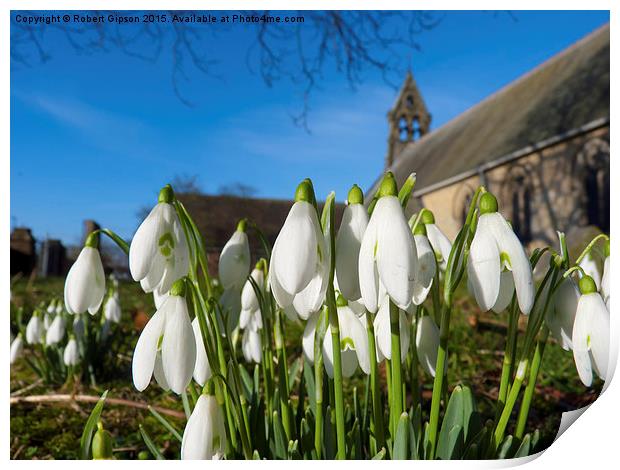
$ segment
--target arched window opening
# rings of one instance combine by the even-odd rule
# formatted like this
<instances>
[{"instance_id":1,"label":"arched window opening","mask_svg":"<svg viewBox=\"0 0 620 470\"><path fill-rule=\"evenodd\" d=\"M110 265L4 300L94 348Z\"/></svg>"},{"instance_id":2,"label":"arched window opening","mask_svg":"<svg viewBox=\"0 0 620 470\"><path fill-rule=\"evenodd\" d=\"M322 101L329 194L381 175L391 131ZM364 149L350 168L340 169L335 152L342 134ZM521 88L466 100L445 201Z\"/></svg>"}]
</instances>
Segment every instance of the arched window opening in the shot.
<instances>
[{"instance_id":1,"label":"arched window opening","mask_svg":"<svg viewBox=\"0 0 620 470\"><path fill-rule=\"evenodd\" d=\"M422 136L422 132L419 120L416 116L413 120L412 125L412 134L413 140L417 140Z\"/></svg>"},{"instance_id":2,"label":"arched window opening","mask_svg":"<svg viewBox=\"0 0 620 470\"><path fill-rule=\"evenodd\" d=\"M513 219L512 221L513 229L521 241L526 243L532 240L531 225L531 197L532 199L531 188L526 184L523 175L513 180L512 211Z\"/></svg>"},{"instance_id":3,"label":"arched window opening","mask_svg":"<svg viewBox=\"0 0 620 470\"><path fill-rule=\"evenodd\" d=\"M586 207L588 224L597 226L604 232L608 233L610 225L610 179L609 172L604 168L594 168L590 166L586 170L585 181Z\"/></svg>"},{"instance_id":4,"label":"arched window opening","mask_svg":"<svg viewBox=\"0 0 620 470\"><path fill-rule=\"evenodd\" d=\"M409 94L406 98L406 106L411 109L414 107L414 101L412 96L410 95Z\"/></svg>"},{"instance_id":5,"label":"arched window opening","mask_svg":"<svg viewBox=\"0 0 620 470\"><path fill-rule=\"evenodd\" d=\"M410 134L408 122L404 116L400 118L399 123L399 138L401 142L407 142L409 139L409 132Z\"/></svg>"}]
</instances>

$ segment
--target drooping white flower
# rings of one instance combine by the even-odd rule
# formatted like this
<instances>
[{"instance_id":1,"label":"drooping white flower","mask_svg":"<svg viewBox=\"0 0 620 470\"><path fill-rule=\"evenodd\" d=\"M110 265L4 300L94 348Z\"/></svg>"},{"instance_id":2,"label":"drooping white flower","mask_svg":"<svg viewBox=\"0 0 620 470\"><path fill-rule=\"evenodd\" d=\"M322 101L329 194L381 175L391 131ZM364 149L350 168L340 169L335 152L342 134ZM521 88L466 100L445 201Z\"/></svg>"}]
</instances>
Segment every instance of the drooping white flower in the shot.
<instances>
[{"instance_id":1,"label":"drooping white flower","mask_svg":"<svg viewBox=\"0 0 620 470\"><path fill-rule=\"evenodd\" d=\"M60 343L64 337L65 334L66 324L65 320L62 315L57 315L52 322L46 334L46 343L49 345Z\"/></svg>"},{"instance_id":2,"label":"drooping white flower","mask_svg":"<svg viewBox=\"0 0 620 470\"><path fill-rule=\"evenodd\" d=\"M425 301L432 286L433 280L437 269L437 265L434 252L425 233L424 224L419 224L415 231L421 232L414 235L417 257L416 270L414 278L412 302L416 305L420 305Z\"/></svg>"},{"instance_id":3,"label":"drooping white flower","mask_svg":"<svg viewBox=\"0 0 620 470\"><path fill-rule=\"evenodd\" d=\"M192 327L196 344L196 360L193 373L193 377L196 382L202 386L205 384L208 379L212 376L212 372L201 333L198 317L196 317L192 322Z\"/></svg>"},{"instance_id":4,"label":"drooping white flower","mask_svg":"<svg viewBox=\"0 0 620 470\"><path fill-rule=\"evenodd\" d=\"M569 278L562 281L558 287L550 304L546 313L545 322L551 333L556 339L564 350L572 350L572 345L573 327L577 310L580 294L578 287L572 279Z\"/></svg>"},{"instance_id":5,"label":"drooping white flower","mask_svg":"<svg viewBox=\"0 0 620 470\"><path fill-rule=\"evenodd\" d=\"M242 290L235 286L224 291L220 299L221 313L226 319L226 328L225 330L223 322L220 325L222 335L225 335L226 331L232 332L238 327L241 308L241 291ZM223 320L223 318L219 319Z\"/></svg>"},{"instance_id":6,"label":"drooping white flower","mask_svg":"<svg viewBox=\"0 0 620 470\"><path fill-rule=\"evenodd\" d=\"M122 314L121 309L120 300L117 292L109 297L105 304L104 309L104 314L105 318L114 323L120 323Z\"/></svg>"},{"instance_id":7,"label":"drooping white flower","mask_svg":"<svg viewBox=\"0 0 620 470\"><path fill-rule=\"evenodd\" d=\"M76 341L74 337L70 337L70 338L65 348L63 355L63 361L66 366L76 366L79 362L79 355L78 346Z\"/></svg>"},{"instance_id":8,"label":"drooping white flower","mask_svg":"<svg viewBox=\"0 0 620 470\"><path fill-rule=\"evenodd\" d=\"M48 305L47 309L46 310L47 313L53 315L56 313L56 301L54 298Z\"/></svg>"},{"instance_id":9,"label":"drooping white flower","mask_svg":"<svg viewBox=\"0 0 620 470\"><path fill-rule=\"evenodd\" d=\"M195 368L196 356L196 343L184 295L184 281L180 280L178 284L179 288L171 290L170 294L151 318L142 332L134 350L132 369L134 386L141 392L148 386L156 366L156 359L159 351L161 355L161 362L162 370L165 381L175 393L180 394L185 390L190 381Z\"/></svg>"},{"instance_id":10,"label":"drooping white flower","mask_svg":"<svg viewBox=\"0 0 620 470\"><path fill-rule=\"evenodd\" d=\"M376 341L377 362L381 362L385 359L392 360L391 350L391 332L390 311L389 298L385 296L374 320L374 329ZM399 308L399 321L401 356L401 362L405 361L409 346L410 340L410 335L409 322L404 311Z\"/></svg>"},{"instance_id":11,"label":"drooping white flower","mask_svg":"<svg viewBox=\"0 0 620 470\"><path fill-rule=\"evenodd\" d=\"M55 314L51 314L46 311L43 315L43 325L45 330L48 330L51 325L54 318L55 318Z\"/></svg>"},{"instance_id":12,"label":"drooping white flower","mask_svg":"<svg viewBox=\"0 0 620 470\"><path fill-rule=\"evenodd\" d=\"M305 357L310 363L314 363L314 346L317 323L320 316L320 312L316 312L310 316L305 326L302 338L302 349Z\"/></svg>"},{"instance_id":13,"label":"drooping white flower","mask_svg":"<svg viewBox=\"0 0 620 470\"><path fill-rule=\"evenodd\" d=\"M250 328L254 330L262 328L262 321L259 300L256 294L253 286L250 280L247 280L243 288L241 295L241 311L239 321L239 325L241 329ZM252 272L251 276L257 287L261 290L264 286L264 277L263 270L257 266Z\"/></svg>"},{"instance_id":14,"label":"drooping white flower","mask_svg":"<svg viewBox=\"0 0 620 470\"><path fill-rule=\"evenodd\" d=\"M400 309L407 309L412 300L415 274L417 270L417 253L412 233L406 220L400 203L396 195L396 185L392 175L388 172L379 190L380 196L376 204L363 238L359 258L359 266L360 288L362 300L367 309L372 313L376 312L383 301L381 294L386 294Z\"/></svg>"},{"instance_id":15,"label":"drooping white flower","mask_svg":"<svg viewBox=\"0 0 620 470\"><path fill-rule=\"evenodd\" d=\"M245 229L246 222L243 220L239 222L237 229L225 245L221 253L218 265L219 279L221 284L224 289L229 289L235 287L240 290L243 286L250 271L250 250L248 238Z\"/></svg>"},{"instance_id":16,"label":"drooping white flower","mask_svg":"<svg viewBox=\"0 0 620 470\"><path fill-rule=\"evenodd\" d=\"M157 309L159 309L163 303L163 302L168 296L168 292L160 294L157 290L153 290L153 297L156 310Z\"/></svg>"},{"instance_id":17,"label":"drooping white flower","mask_svg":"<svg viewBox=\"0 0 620 470\"><path fill-rule=\"evenodd\" d=\"M10 351L10 364L12 364L22 355L23 351L23 339L21 333L15 337L11 344Z\"/></svg>"},{"instance_id":18,"label":"drooping white flower","mask_svg":"<svg viewBox=\"0 0 620 470\"><path fill-rule=\"evenodd\" d=\"M247 362L251 362L260 363L262 359L262 343L259 330L255 330L251 328L246 328L244 331L241 344L244 357Z\"/></svg>"},{"instance_id":19,"label":"drooping white flower","mask_svg":"<svg viewBox=\"0 0 620 470\"><path fill-rule=\"evenodd\" d=\"M223 457L226 447L226 432L223 412L214 396L202 394L199 398L193 411L186 425L183 435L181 450L181 458L184 460L218 460Z\"/></svg>"},{"instance_id":20,"label":"drooping white flower","mask_svg":"<svg viewBox=\"0 0 620 470\"><path fill-rule=\"evenodd\" d=\"M42 343L45 335L45 330L43 322L41 318L41 314L37 311L35 311L29 321L26 328L26 339L27 343L32 344L37 344Z\"/></svg>"},{"instance_id":21,"label":"drooping white flower","mask_svg":"<svg viewBox=\"0 0 620 470\"><path fill-rule=\"evenodd\" d=\"M434 251L440 270L445 271L452 246L452 244L447 237L435 223L434 214L426 208L422 216L422 221L425 225L427 236L430 243Z\"/></svg>"},{"instance_id":22,"label":"drooping white flower","mask_svg":"<svg viewBox=\"0 0 620 470\"><path fill-rule=\"evenodd\" d=\"M365 324L348 306L339 306L337 310L340 332L340 341L342 373L344 377L348 377L352 376L359 365L362 370L365 374L370 374L370 359L368 339ZM333 378L333 347L331 330L331 326L328 326L323 343L323 351L324 363L327 374Z\"/></svg>"},{"instance_id":23,"label":"drooping white flower","mask_svg":"<svg viewBox=\"0 0 620 470\"><path fill-rule=\"evenodd\" d=\"M528 314L532 307L534 299L534 289L532 271L528 258L521 243L504 218L497 211L497 201L491 193L485 193L481 198L480 204L481 212L475 234L471 244L467 266L467 273L478 305L485 312L495 307L500 297L502 273L505 269L511 273L520 309L524 314Z\"/></svg>"},{"instance_id":24,"label":"drooping white flower","mask_svg":"<svg viewBox=\"0 0 620 470\"><path fill-rule=\"evenodd\" d=\"M359 284L359 254L363 236L368 224L368 214L366 209L363 205L363 195L361 189L355 184L348 194L348 204L344 210L340 227L335 240L336 254L335 252L336 277L340 291L347 300L358 300L361 296Z\"/></svg>"},{"instance_id":25,"label":"drooping white flower","mask_svg":"<svg viewBox=\"0 0 620 470\"><path fill-rule=\"evenodd\" d=\"M91 234L87 239L84 247L69 272L65 281L64 300L67 311L72 314L80 314L88 311L93 315L99 310L105 293L105 275L99 251L97 248L97 238Z\"/></svg>"},{"instance_id":26,"label":"drooping white flower","mask_svg":"<svg viewBox=\"0 0 620 470\"><path fill-rule=\"evenodd\" d=\"M431 376L435 378L435 371L437 360L437 356L439 345L439 330L434 320L430 316L426 315L419 318L416 330L416 347L418 360L423 369Z\"/></svg>"},{"instance_id":27,"label":"drooping white flower","mask_svg":"<svg viewBox=\"0 0 620 470\"><path fill-rule=\"evenodd\" d=\"M274 244L268 274L268 283L278 305L284 310L292 304L301 319L307 319L310 314L319 310L324 301L329 279L329 264L330 254L318 218L314 204L314 193L310 180L304 180L297 188L296 199Z\"/></svg>"},{"instance_id":28,"label":"drooping white flower","mask_svg":"<svg viewBox=\"0 0 620 470\"><path fill-rule=\"evenodd\" d=\"M608 370L610 339L610 316L601 296L596 290L596 283L590 276L586 275L579 281L579 288L582 294L578 303L572 337L573 354L579 376L584 385L591 386L594 372L602 379L606 380Z\"/></svg>"},{"instance_id":29,"label":"drooping white flower","mask_svg":"<svg viewBox=\"0 0 620 470\"><path fill-rule=\"evenodd\" d=\"M133 279L140 282L144 292L151 292L157 290L159 294L164 294L169 291L173 283L187 274L189 269L189 252L188 243L179 218L172 203L174 196L171 186L166 186L160 192L158 204L153 208L147 217L138 228L131 243L129 254L129 266Z\"/></svg>"},{"instance_id":30,"label":"drooping white flower","mask_svg":"<svg viewBox=\"0 0 620 470\"><path fill-rule=\"evenodd\" d=\"M602 289L601 288L601 276L600 269L598 265L596 260L590 250L582 260L579 265L587 275L591 277L594 281L598 290Z\"/></svg>"}]
</instances>

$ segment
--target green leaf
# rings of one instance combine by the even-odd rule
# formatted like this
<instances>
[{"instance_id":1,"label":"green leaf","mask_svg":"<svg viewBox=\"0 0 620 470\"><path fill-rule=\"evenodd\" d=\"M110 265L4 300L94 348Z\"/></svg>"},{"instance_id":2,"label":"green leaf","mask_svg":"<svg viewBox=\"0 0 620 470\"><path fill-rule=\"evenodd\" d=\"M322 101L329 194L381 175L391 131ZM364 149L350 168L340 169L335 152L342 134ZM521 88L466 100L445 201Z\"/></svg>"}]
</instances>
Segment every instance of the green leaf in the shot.
<instances>
[{"instance_id":1,"label":"green leaf","mask_svg":"<svg viewBox=\"0 0 620 470\"><path fill-rule=\"evenodd\" d=\"M316 403L315 386L314 373L312 365L307 360L304 364L303 371L304 382L306 389L306 393L308 397L311 409L313 414L316 415Z\"/></svg>"},{"instance_id":2,"label":"green leaf","mask_svg":"<svg viewBox=\"0 0 620 470\"><path fill-rule=\"evenodd\" d=\"M438 449L437 455L441 458L461 458L463 450L467 447L471 438L479 433L482 428L482 424L480 416L477 411L473 395L469 387L457 385L454 389L451 395L442 424L438 440ZM455 427L460 427L460 432L454 431ZM441 456L438 450L442 448Z\"/></svg>"},{"instance_id":3,"label":"green leaf","mask_svg":"<svg viewBox=\"0 0 620 470\"><path fill-rule=\"evenodd\" d=\"M260 455L258 451L259 450L254 450L253 455L253 460L261 460Z\"/></svg>"},{"instance_id":4,"label":"green leaf","mask_svg":"<svg viewBox=\"0 0 620 470\"><path fill-rule=\"evenodd\" d=\"M408 413L402 413L399 419L396 435L394 442L393 453L392 455L394 460L404 460L409 458L409 439L410 419Z\"/></svg>"},{"instance_id":5,"label":"green leaf","mask_svg":"<svg viewBox=\"0 0 620 470\"><path fill-rule=\"evenodd\" d=\"M384 447L374 456L373 456L371 460L384 460L386 455L386 450Z\"/></svg>"},{"instance_id":6,"label":"green leaf","mask_svg":"<svg viewBox=\"0 0 620 470\"><path fill-rule=\"evenodd\" d=\"M155 444L144 429L142 425L140 425L139 430L144 441L147 447L153 456L158 460L165 460L164 456L159 450Z\"/></svg>"},{"instance_id":7,"label":"green leaf","mask_svg":"<svg viewBox=\"0 0 620 470\"><path fill-rule=\"evenodd\" d=\"M188 394L184 391L181 396L182 398L182 402L185 414L187 419L189 419L191 415L191 409L189 401L187 395Z\"/></svg>"},{"instance_id":8,"label":"green leaf","mask_svg":"<svg viewBox=\"0 0 620 470\"><path fill-rule=\"evenodd\" d=\"M414 173L411 173L408 177L403 184L399 192L398 197L400 203L404 211L406 208L409 200L414 188L416 181L416 177Z\"/></svg>"},{"instance_id":9,"label":"green leaf","mask_svg":"<svg viewBox=\"0 0 620 470\"><path fill-rule=\"evenodd\" d=\"M91 413L87 421L82 434L80 442L80 458L83 460L89 460L91 455L91 444L93 435L95 431L102 412L105 400L107 396L108 390L106 390L101 396Z\"/></svg>"},{"instance_id":10,"label":"green leaf","mask_svg":"<svg viewBox=\"0 0 620 470\"><path fill-rule=\"evenodd\" d=\"M464 448L463 430L462 426L457 424L444 436L444 440L439 440L436 454L438 459L447 460L456 460L461 458Z\"/></svg>"},{"instance_id":11,"label":"green leaf","mask_svg":"<svg viewBox=\"0 0 620 470\"><path fill-rule=\"evenodd\" d=\"M530 434L526 434L520 446L517 451L514 455L513 458L524 457L530 455L531 446L530 444L531 438Z\"/></svg>"},{"instance_id":12,"label":"green leaf","mask_svg":"<svg viewBox=\"0 0 620 470\"><path fill-rule=\"evenodd\" d=\"M410 432L410 453L412 459L417 460L422 458L423 450L421 447L422 435L422 417L421 404L418 405L411 415L410 424L411 425Z\"/></svg>"},{"instance_id":13,"label":"green leaf","mask_svg":"<svg viewBox=\"0 0 620 470\"><path fill-rule=\"evenodd\" d=\"M288 383L289 381L289 390L292 390L296 379L301 369L304 359L303 357L300 357L300 359L296 361L294 361L289 370Z\"/></svg>"},{"instance_id":14,"label":"green leaf","mask_svg":"<svg viewBox=\"0 0 620 470\"><path fill-rule=\"evenodd\" d=\"M538 445L540 442L540 432L537 428L532 435L531 442L531 453L534 453L538 451Z\"/></svg>"},{"instance_id":15,"label":"green leaf","mask_svg":"<svg viewBox=\"0 0 620 470\"><path fill-rule=\"evenodd\" d=\"M275 457L279 459L287 459L287 444L284 429L278 412L274 410L273 414L274 448Z\"/></svg>"},{"instance_id":16,"label":"green leaf","mask_svg":"<svg viewBox=\"0 0 620 470\"><path fill-rule=\"evenodd\" d=\"M291 460L301 460L301 455L298 449L298 440L293 441L291 440L289 441L288 450L288 459Z\"/></svg>"},{"instance_id":17,"label":"green leaf","mask_svg":"<svg viewBox=\"0 0 620 470\"><path fill-rule=\"evenodd\" d=\"M248 402L252 402L252 394L254 386L252 378L247 371L243 366L239 364L238 367L240 378L241 376L242 391L246 397Z\"/></svg>"},{"instance_id":18,"label":"green leaf","mask_svg":"<svg viewBox=\"0 0 620 470\"><path fill-rule=\"evenodd\" d=\"M332 411L330 406L325 407L324 428L324 439L325 455L328 460L334 459L336 455L337 443L336 432L335 415Z\"/></svg>"},{"instance_id":19,"label":"green leaf","mask_svg":"<svg viewBox=\"0 0 620 470\"><path fill-rule=\"evenodd\" d=\"M511 450L514 442L513 436L509 434L504 440L498 450L497 455L497 459L502 459L511 458L512 454Z\"/></svg>"},{"instance_id":20,"label":"green leaf","mask_svg":"<svg viewBox=\"0 0 620 470\"><path fill-rule=\"evenodd\" d=\"M174 426L152 407L149 404L148 408L149 412L173 435L179 442L182 442L182 436Z\"/></svg>"}]
</instances>

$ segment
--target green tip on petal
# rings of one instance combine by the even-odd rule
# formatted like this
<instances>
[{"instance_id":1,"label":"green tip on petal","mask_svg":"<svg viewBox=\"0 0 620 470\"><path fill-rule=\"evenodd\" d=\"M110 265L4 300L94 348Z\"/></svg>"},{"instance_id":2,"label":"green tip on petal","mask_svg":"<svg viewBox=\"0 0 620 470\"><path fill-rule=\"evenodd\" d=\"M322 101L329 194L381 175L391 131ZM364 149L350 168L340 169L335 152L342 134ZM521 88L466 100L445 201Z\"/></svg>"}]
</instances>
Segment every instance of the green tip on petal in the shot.
<instances>
[{"instance_id":1,"label":"green tip on petal","mask_svg":"<svg viewBox=\"0 0 620 470\"><path fill-rule=\"evenodd\" d=\"M364 196L363 193L361 189L358 185L354 184L350 190L348 194L348 200L349 204L363 204L364 200Z\"/></svg>"},{"instance_id":2,"label":"green tip on petal","mask_svg":"<svg viewBox=\"0 0 620 470\"><path fill-rule=\"evenodd\" d=\"M589 294L597 292L596 284L593 279L593 278L587 275L585 275L579 282L579 288L583 296L584 295Z\"/></svg>"},{"instance_id":3,"label":"green tip on petal","mask_svg":"<svg viewBox=\"0 0 620 470\"><path fill-rule=\"evenodd\" d=\"M208 379L204 386L202 393L207 396L213 396L215 393L215 388L214 384L213 379Z\"/></svg>"},{"instance_id":4,"label":"green tip on petal","mask_svg":"<svg viewBox=\"0 0 620 470\"><path fill-rule=\"evenodd\" d=\"M348 305L348 302L345 297L339 293L338 292L336 301L337 307L344 307Z\"/></svg>"},{"instance_id":5,"label":"green tip on petal","mask_svg":"<svg viewBox=\"0 0 620 470\"><path fill-rule=\"evenodd\" d=\"M608 239L605 241L604 250L605 257L609 257L610 255L610 240Z\"/></svg>"},{"instance_id":6,"label":"green tip on petal","mask_svg":"<svg viewBox=\"0 0 620 470\"><path fill-rule=\"evenodd\" d=\"M421 221L425 224L435 224L435 220L433 212L427 209L424 209L422 213Z\"/></svg>"},{"instance_id":7,"label":"green tip on petal","mask_svg":"<svg viewBox=\"0 0 620 470\"><path fill-rule=\"evenodd\" d=\"M174 198L174 192L171 185L169 184L168 184L162 188L159 193L158 200L159 203L167 203L169 204L173 202Z\"/></svg>"},{"instance_id":8,"label":"green tip on petal","mask_svg":"<svg viewBox=\"0 0 620 470\"><path fill-rule=\"evenodd\" d=\"M87 237L84 244L85 247L98 248L99 243L99 239L98 232L96 231L92 231Z\"/></svg>"},{"instance_id":9,"label":"green tip on petal","mask_svg":"<svg viewBox=\"0 0 620 470\"><path fill-rule=\"evenodd\" d=\"M392 172L386 172L381 183L378 193L379 198L386 196L398 196L398 190L396 182L394 176Z\"/></svg>"},{"instance_id":10,"label":"green tip on petal","mask_svg":"<svg viewBox=\"0 0 620 470\"><path fill-rule=\"evenodd\" d=\"M486 192L481 196L480 201L480 210L481 214L493 213L498 211L498 205L497 200L494 195L489 192Z\"/></svg>"},{"instance_id":11,"label":"green tip on petal","mask_svg":"<svg viewBox=\"0 0 620 470\"><path fill-rule=\"evenodd\" d=\"M295 202L304 201L315 205L316 200L313 186L312 182L308 177L299 184L296 190L295 195Z\"/></svg>"},{"instance_id":12,"label":"green tip on petal","mask_svg":"<svg viewBox=\"0 0 620 470\"><path fill-rule=\"evenodd\" d=\"M170 290L170 295L175 296L181 296L181 297L185 296L186 290L186 282L185 278L181 278L174 282Z\"/></svg>"},{"instance_id":13,"label":"green tip on petal","mask_svg":"<svg viewBox=\"0 0 620 470\"><path fill-rule=\"evenodd\" d=\"M425 224L421 221L420 221L415 228L413 234L416 235L422 235L426 236L427 234L426 227L425 229Z\"/></svg>"},{"instance_id":14,"label":"green tip on petal","mask_svg":"<svg viewBox=\"0 0 620 470\"><path fill-rule=\"evenodd\" d=\"M237 229L235 230L242 232L246 232L247 220L248 219L244 218L240 220L237 225Z\"/></svg>"}]
</instances>

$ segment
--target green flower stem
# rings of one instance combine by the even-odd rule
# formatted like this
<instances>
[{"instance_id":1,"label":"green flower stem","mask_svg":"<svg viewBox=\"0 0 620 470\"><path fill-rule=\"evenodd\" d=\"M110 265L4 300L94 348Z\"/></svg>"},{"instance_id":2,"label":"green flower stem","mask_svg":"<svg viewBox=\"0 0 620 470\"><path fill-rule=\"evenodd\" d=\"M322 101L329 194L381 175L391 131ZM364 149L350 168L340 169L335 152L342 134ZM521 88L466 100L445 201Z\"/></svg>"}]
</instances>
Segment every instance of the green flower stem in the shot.
<instances>
[{"instance_id":1,"label":"green flower stem","mask_svg":"<svg viewBox=\"0 0 620 470\"><path fill-rule=\"evenodd\" d=\"M324 427L323 420L324 415L323 410L324 368L322 349L323 340L327 326L326 322L327 318L325 310L322 310L317 321L315 334L314 355L315 392L315 401L316 405L315 416L315 438L314 442L317 459L321 459L322 454L323 434Z\"/></svg>"},{"instance_id":2,"label":"green flower stem","mask_svg":"<svg viewBox=\"0 0 620 470\"><path fill-rule=\"evenodd\" d=\"M420 388L418 368L418 361L416 341L418 323L422 307L417 305L415 313L415 322L412 322L411 335L411 365L410 369L411 381L412 404L414 409L421 403L420 392Z\"/></svg>"},{"instance_id":3,"label":"green flower stem","mask_svg":"<svg viewBox=\"0 0 620 470\"><path fill-rule=\"evenodd\" d=\"M391 381L390 385L392 389L392 398L390 418L393 440L395 435L397 429L399 420L403 410L403 392L402 373L401 352L399 310L397 306L390 300L390 316L391 338Z\"/></svg>"},{"instance_id":4,"label":"green flower stem","mask_svg":"<svg viewBox=\"0 0 620 470\"><path fill-rule=\"evenodd\" d=\"M288 440L293 439L293 431L291 427L291 417L289 407L290 390L288 380L288 369L282 329L282 312L277 308L275 315L274 335L275 339L278 362L278 371L280 406L282 421L286 436Z\"/></svg>"},{"instance_id":5,"label":"green flower stem","mask_svg":"<svg viewBox=\"0 0 620 470\"><path fill-rule=\"evenodd\" d=\"M327 291L327 306L331 333L332 337L333 355L334 383L334 395L335 403L336 423L337 445L338 449L336 459L346 459L346 453L345 431L344 414L343 383L341 357L339 325L333 282L329 283Z\"/></svg>"},{"instance_id":6,"label":"green flower stem","mask_svg":"<svg viewBox=\"0 0 620 470\"><path fill-rule=\"evenodd\" d=\"M490 456L493 456L497 448L503 440L506 428L513 408L518 398L525 375L525 374L529 364L529 359L523 359L519 364L515 378L510 390L507 400L492 438L493 439L491 447L489 448Z\"/></svg>"},{"instance_id":7,"label":"green flower stem","mask_svg":"<svg viewBox=\"0 0 620 470\"><path fill-rule=\"evenodd\" d=\"M542 359L549 333L549 329L545 326L541 330L540 336L537 342L530 370L527 386L525 390L520 409L517 424L515 435L519 440L523 438L523 436L529 412L537 378L542 363Z\"/></svg>"},{"instance_id":8,"label":"green flower stem","mask_svg":"<svg viewBox=\"0 0 620 470\"><path fill-rule=\"evenodd\" d=\"M369 312L366 312L367 326L367 332L369 345L370 367L370 380L373 416L371 424L371 432L374 436L376 444L376 452L385 446L385 441L383 417L383 409L380 385L378 371L378 365L376 359L376 346L373 321Z\"/></svg>"},{"instance_id":9,"label":"green flower stem","mask_svg":"<svg viewBox=\"0 0 620 470\"><path fill-rule=\"evenodd\" d=\"M445 304L442 309L440 329L440 339L436 365L436 370L433 387L430 417L429 422L429 436L428 440L430 447L428 458L433 459L435 455L437 444L437 437L441 397L443 388L443 384L445 376L445 367L448 350L448 346L450 322L450 316L451 308L450 304Z\"/></svg>"},{"instance_id":10,"label":"green flower stem","mask_svg":"<svg viewBox=\"0 0 620 470\"><path fill-rule=\"evenodd\" d=\"M576 266L577 264L578 266L585 257L594 247L598 240L602 239L609 240L609 236L605 234L599 234L591 240L591 241L582 252L575 262Z\"/></svg>"},{"instance_id":11,"label":"green flower stem","mask_svg":"<svg viewBox=\"0 0 620 470\"><path fill-rule=\"evenodd\" d=\"M496 419L499 419L507 398L509 388L509 384L514 371L514 357L516 350L516 342L518 330L518 319L520 313L514 297L508 312L509 319L505 351L502 368L496 413Z\"/></svg>"}]
</instances>

